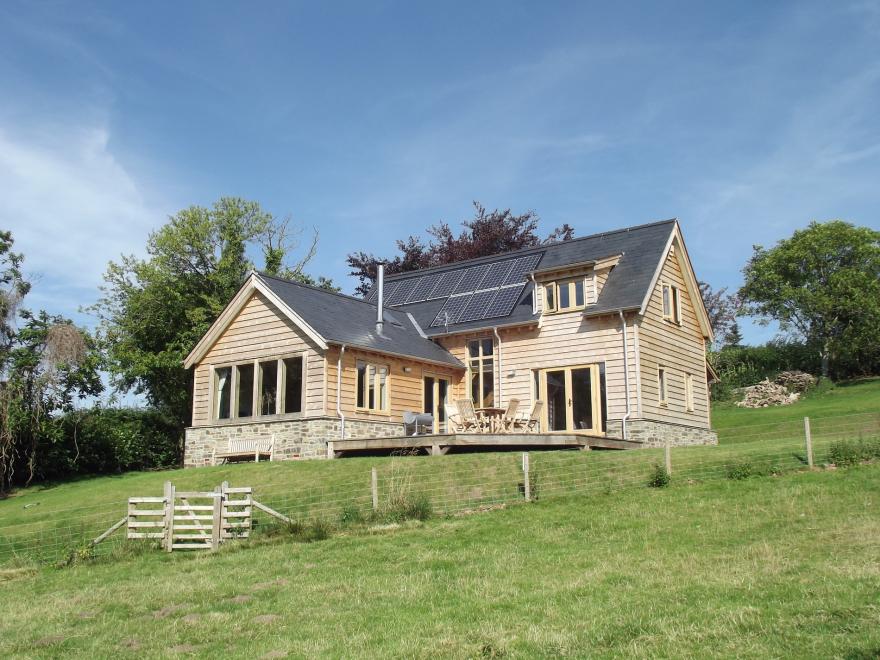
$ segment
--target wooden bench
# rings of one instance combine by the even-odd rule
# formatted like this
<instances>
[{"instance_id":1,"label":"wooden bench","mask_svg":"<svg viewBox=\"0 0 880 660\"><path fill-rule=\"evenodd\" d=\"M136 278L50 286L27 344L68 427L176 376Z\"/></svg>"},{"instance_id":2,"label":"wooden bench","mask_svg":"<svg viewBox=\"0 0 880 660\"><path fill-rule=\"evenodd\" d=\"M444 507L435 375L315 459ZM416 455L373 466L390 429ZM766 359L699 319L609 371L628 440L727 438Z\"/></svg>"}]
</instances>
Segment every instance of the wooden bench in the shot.
<instances>
[{"instance_id":1,"label":"wooden bench","mask_svg":"<svg viewBox=\"0 0 880 660\"><path fill-rule=\"evenodd\" d=\"M253 457L255 462L259 462L261 457L268 457L271 462L273 459L274 439L274 435L268 438L232 439L228 441L228 445L226 451L219 451L215 450L212 463L216 466L218 458L224 464L231 459L248 459Z\"/></svg>"}]
</instances>

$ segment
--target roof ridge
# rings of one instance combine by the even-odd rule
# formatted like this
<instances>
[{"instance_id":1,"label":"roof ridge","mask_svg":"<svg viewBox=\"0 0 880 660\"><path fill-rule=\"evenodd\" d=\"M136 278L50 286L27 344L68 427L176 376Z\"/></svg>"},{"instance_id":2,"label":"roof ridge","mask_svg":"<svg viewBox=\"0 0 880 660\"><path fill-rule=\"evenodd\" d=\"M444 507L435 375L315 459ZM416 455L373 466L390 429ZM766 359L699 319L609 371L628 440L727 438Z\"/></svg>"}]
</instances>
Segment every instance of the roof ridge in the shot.
<instances>
[{"instance_id":1,"label":"roof ridge","mask_svg":"<svg viewBox=\"0 0 880 660\"><path fill-rule=\"evenodd\" d=\"M365 299L335 291L332 291L325 288L274 275L269 274L264 272L255 270L254 272L260 277L266 279L273 279L281 282L316 291L322 293L339 297L368 305L372 307L376 307L376 305L365 300Z\"/></svg>"},{"instance_id":2,"label":"roof ridge","mask_svg":"<svg viewBox=\"0 0 880 660\"><path fill-rule=\"evenodd\" d=\"M664 220L656 221L618 229L594 233L586 236L573 238L566 241L556 241L499 253L429 267L385 276L385 281L400 281L409 277L416 277L430 271L477 263L488 260L493 260L518 254L544 250L560 245L568 245L572 243L620 233L643 229L649 227L678 222L677 217Z\"/></svg>"}]
</instances>

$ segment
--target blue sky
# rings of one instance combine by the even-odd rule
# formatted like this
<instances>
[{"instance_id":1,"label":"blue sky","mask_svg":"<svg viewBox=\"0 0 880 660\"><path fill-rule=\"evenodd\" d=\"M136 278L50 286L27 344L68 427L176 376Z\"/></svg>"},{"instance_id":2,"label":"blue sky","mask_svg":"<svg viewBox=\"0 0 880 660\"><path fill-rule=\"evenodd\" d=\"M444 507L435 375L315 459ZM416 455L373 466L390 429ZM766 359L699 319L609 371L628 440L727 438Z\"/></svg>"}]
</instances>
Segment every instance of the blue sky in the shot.
<instances>
[{"instance_id":1,"label":"blue sky","mask_svg":"<svg viewBox=\"0 0 880 660\"><path fill-rule=\"evenodd\" d=\"M540 214L543 232L568 221L579 235L678 216L699 277L717 286L736 287L753 243L771 244L814 219L840 218L880 228L880 2L715 3L457 2L254 3L190 2L113 3L0 2L0 226L12 229L37 285L28 303L86 320L75 310L94 301L106 263L124 253L142 253L147 233L177 209L232 194L259 201L266 209L321 231L319 251L309 270L332 277L351 292L344 256L357 249L391 255L394 241L442 219L456 224L471 214L471 201ZM746 325L747 340L764 340L772 331Z\"/></svg>"}]
</instances>

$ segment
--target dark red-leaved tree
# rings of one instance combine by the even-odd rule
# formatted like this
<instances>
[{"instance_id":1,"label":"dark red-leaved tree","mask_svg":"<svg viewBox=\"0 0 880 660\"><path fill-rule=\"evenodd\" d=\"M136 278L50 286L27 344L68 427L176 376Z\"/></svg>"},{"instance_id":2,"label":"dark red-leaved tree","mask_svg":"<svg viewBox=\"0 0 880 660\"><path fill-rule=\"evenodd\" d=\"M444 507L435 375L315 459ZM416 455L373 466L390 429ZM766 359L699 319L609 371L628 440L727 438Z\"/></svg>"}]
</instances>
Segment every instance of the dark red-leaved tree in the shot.
<instances>
[{"instance_id":1,"label":"dark red-leaved tree","mask_svg":"<svg viewBox=\"0 0 880 660\"><path fill-rule=\"evenodd\" d=\"M349 254L346 260L351 268L350 274L358 278L357 294L366 295L375 280L378 263L384 263L387 274L399 273L481 257L557 241L570 240L574 234L574 229L568 224L555 228L545 239L541 239L536 232L539 218L535 212L530 210L520 215L513 214L510 209L487 212L484 206L474 201L475 218L461 222L463 230L457 236L447 222L441 222L428 228L427 233L431 238L426 244L421 237L413 236L396 242L399 254L391 259L383 259L361 251Z\"/></svg>"}]
</instances>

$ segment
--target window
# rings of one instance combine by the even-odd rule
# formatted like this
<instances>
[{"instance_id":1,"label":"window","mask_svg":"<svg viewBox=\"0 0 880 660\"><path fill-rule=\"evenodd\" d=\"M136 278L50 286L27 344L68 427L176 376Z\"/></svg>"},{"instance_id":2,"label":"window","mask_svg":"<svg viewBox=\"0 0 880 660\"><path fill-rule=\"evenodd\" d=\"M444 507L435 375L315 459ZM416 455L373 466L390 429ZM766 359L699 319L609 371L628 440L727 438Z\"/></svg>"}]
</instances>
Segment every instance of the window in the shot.
<instances>
[{"instance_id":1,"label":"window","mask_svg":"<svg viewBox=\"0 0 880 660\"><path fill-rule=\"evenodd\" d=\"M214 370L214 406L215 414L217 419L227 419L231 417L231 387L232 367L227 367Z\"/></svg>"},{"instance_id":2,"label":"window","mask_svg":"<svg viewBox=\"0 0 880 660\"><path fill-rule=\"evenodd\" d=\"M558 312L585 308L585 282L584 278L576 278L572 279L549 283L544 286L545 302L545 312Z\"/></svg>"},{"instance_id":3,"label":"window","mask_svg":"<svg viewBox=\"0 0 880 660\"><path fill-rule=\"evenodd\" d=\"M492 338L482 338L484 339L471 340L468 344L468 375L470 383L471 395L475 407L491 407L495 406L494 391L494 347Z\"/></svg>"},{"instance_id":4,"label":"window","mask_svg":"<svg viewBox=\"0 0 880 660\"><path fill-rule=\"evenodd\" d=\"M658 370L658 396L660 405L667 406L667 378L666 369L661 366Z\"/></svg>"},{"instance_id":5,"label":"window","mask_svg":"<svg viewBox=\"0 0 880 660\"><path fill-rule=\"evenodd\" d=\"M303 355L249 362L214 368L213 401L214 418L219 420L293 413L301 413L303 409L303 375L305 359Z\"/></svg>"},{"instance_id":6,"label":"window","mask_svg":"<svg viewBox=\"0 0 880 660\"><path fill-rule=\"evenodd\" d=\"M244 364L235 366L236 372L236 415L239 419L253 416L254 392L254 364Z\"/></svg>"},{"instance_id":7,"label":"window","mask_svg":"<svg viewBox=\"0 0 880 660\"><path fill-rule=\"evenodd\" d=\"M694 411L694 398L693 379L693 375L689 373L685 373L685 386L686 406L686 410L690 412Z\"/></svg>"},{"instance_id":8,"label":"window","mask_svg":"<svg viewBox=\"0 0 880 660\"><path fill-rule=\"evenodd\" d=\"M680 292L677 286L663 283L662 288L662 304L663 318L677 324L681 325L681 309Z\"/></svg>"},{"instance_id":9,"label":"window","mask_svg":"<svg viewBox=\"0 0 880 660\"><path fill-rule=\"evenodd\" d=\"M388 378L389 370L387 366L371 364L363 361L357 361L357 407L364 410L375 411L388 411Z\"/></svg>"}]
</instances>

